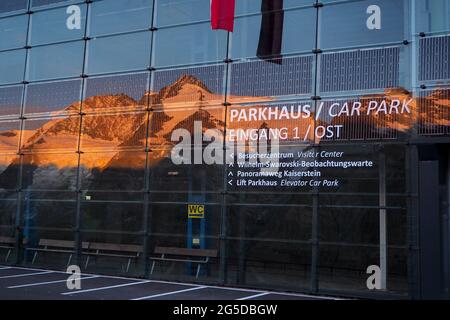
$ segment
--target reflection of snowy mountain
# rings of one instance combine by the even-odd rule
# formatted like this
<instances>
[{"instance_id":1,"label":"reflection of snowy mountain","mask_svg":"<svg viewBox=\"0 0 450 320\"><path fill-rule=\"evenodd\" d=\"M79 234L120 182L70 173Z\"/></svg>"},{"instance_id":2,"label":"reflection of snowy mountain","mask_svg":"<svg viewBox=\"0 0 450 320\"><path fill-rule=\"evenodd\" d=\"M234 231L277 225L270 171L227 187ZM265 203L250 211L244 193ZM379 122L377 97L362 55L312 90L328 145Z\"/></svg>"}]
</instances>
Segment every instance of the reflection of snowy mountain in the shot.
<instances>
[{"instance_id":1,"label":"reflection of snowy mountain","mask_svg":"<svg viewBox=\"0 0 450 320\"><path fill-rule=\"evenodd\" d=\"M158 104L150 120L150 139L151 147L156 149L150 160L152 167L169 154L172 145L171 132L176 129L183 128L192 131L194 121L201 121L205 130L209 128L218 128L223 130L223 111L221 107L210 108L210 101L223 98L211 93L205 85L195 78L188 76L182 76L174 83L161 89L158 93L145 93L139 102L123 94L91 97L82 102L84 115L81 125L80 116L62 116L43 121L40 126L36 123L37 129L25 131L22 138L22 149L27 153L23 156L26 174L23 188L72 190L76 188L78 157L76 153L81 126L81 148L83 152L80 163L81 178L101 189L110 189L111 186L101 186L102 174L118 170L141 171L145 162L145 153L141 150L145 149L148 122L147 113L137 111L146 108L140 104L148 100L154 105ZM12 150L18 144L20 131L9 130L0 132L0 143ZM0 160L0 177L6 177L17 165L12 158L3 156ZM193 103L192 107L182 108L177 104L187 100ZM65 111L78 107L79 103L66 107ZM127 152L127 150L140 150L142 152ZM107 184L112 183L108 179Z\"/></svg>"},{"instance_id":2,"label":"reflection of snowy mountain","mask_svg":"<svg viewBox=\"0 0 450 320\"><path fill-rule=\"evenodd\" d=\"M81 133L81 177L100 188L101 173L113 170L143 170L143 164L146 160L143 150L147 144L152 150L149 160L151 166L155 167L169 155L171 147L177 142L171 141L172 131L181 128L193 132L194 121L201 121L203 132L214 128L223 131L225 115L221 104L224 96L211 92L204 83L192 76L183 75L171 84L162 88L159 92L146 92L138 101L124 94L91 97L82 102L82 108L85 115L81 124L79 116L61 116L33 124L37 129L27 127L29 120L25 122L22 139L22 150L27 151L22 160L27 169L24 187L30 187L60 189L75 189L77 174L78 156L75 152L78 148L80 129ZM304 136L308 131L307 140L312 141L315 136L306 128L321 125L344 124L343 139L362 138L358 135L364 130L372 132L374 138L383 137L386 132L394 136L400 133L407 133L416 122L439 126L450 125L450 114L447 110L450 104L449 90L435 90L426 97L415 99L411 105L412 115L394 115L347 117L336 117L327 121L323 119L314 120L314 113L307 119L272 121L254 121L235 123L228 123L229 129L281 128L286 127L291 134L294 127L300 128L299 135ZM368 101L372 99L383 99L388 102L394 99L410 99L412 94L402 89L388 89L382 94L358 99L362 104L362 113L366 110ZM18 144L20 131L15 129L0 131L0 150L13 150ZM17 156L0 156L0 177L6 177L16 165ZM240 97L240 101L263 101L269 99L264 97ZM155 109L149 119L145 111L147 101ZM78 110L80 102L76 102L62 111ZM247 108L234 104L232 108ZM147 143L147 130L150 138ZM133 150L142 152L128 152Z\"/></svg>"},{"instance_id":3,"label":"reflection of snowy mountain","mask_svg":"<svg viewBox=\"0 0 450 320\"><path fill-rule=\"evenodd\" d=\"M0 152L2 152L16 148L18 143L20 132L19 130L4 130L0 131Z\"/></svg>"}]
</instances>

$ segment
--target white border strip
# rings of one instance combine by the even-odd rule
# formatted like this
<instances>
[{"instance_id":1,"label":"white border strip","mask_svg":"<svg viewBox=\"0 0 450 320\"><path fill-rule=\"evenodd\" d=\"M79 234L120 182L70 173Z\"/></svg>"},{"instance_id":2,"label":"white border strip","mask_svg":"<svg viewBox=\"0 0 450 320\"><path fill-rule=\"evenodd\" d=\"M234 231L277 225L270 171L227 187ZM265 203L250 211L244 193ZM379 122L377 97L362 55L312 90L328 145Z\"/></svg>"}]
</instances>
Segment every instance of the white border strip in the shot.
<instances>
[{"instance_id":1,"label":"white border strip","mask_svg":"<svg viewBox=\"0 0 450 320\"><path fill-rule=\"evenodd\" d=\"M208 288L210 288L207 286L201 286L197 287L186 289L170 292L159 294L152 295L138 298L130 299L136 301L140 300L144 300L153 298L165 296L170 295L187 292L197 290Z\"/></svg>"},{"instance_id":2,"label":"white border strip","mask_svg":"<svg viewBox=\"0 0 450 320\"><path fill-rule=\"evenodd\" d=\"M45 282L36 283L32 283L20 285L12 286L8 287L8 289L12 289L19 288L44 285L59 283L63 282L67 282L67 279L63 279L65 280L60 280ZM97 278L100 276L90 276L88 277L80 278L80 281L85 280Z\"/></svg>"},{"instance_id":3,"label":"white border strip","mask_svg":"<svg viewBox=\"0 0 450 320\"><path fill-rule=\"evenodd\" d=\"M44 274L55 273L52 271L45 271L43 272L33 273L25 274L13 275L5 276L1 276L0 279L16 278L19 277L31 276Z\"/></svg>"},{"instance_id":4,"label":"white border strip","mask_svg":"<svg viewBox=\"0 0 450 320\"><path fill-rule=\"evenodd\" d=\"M0 267L0 270L4 270L11 269L11 267Z\"/></svg>"},{"instance_id":5,"label":"white border strip","mask_svg":"<svg viewBox=\"0 0 450 320\"><path fill-rule=\"evenodd\" d=\"M96 291L105 290L123 287L128 286L143 284L151 282L152 281L141 281L139 282L135 282L117 285L110 286L104 287L95 288L83 290L74 291L61 293L61 295L70 295L84 293Z\"/></svg>"}]
</instances>

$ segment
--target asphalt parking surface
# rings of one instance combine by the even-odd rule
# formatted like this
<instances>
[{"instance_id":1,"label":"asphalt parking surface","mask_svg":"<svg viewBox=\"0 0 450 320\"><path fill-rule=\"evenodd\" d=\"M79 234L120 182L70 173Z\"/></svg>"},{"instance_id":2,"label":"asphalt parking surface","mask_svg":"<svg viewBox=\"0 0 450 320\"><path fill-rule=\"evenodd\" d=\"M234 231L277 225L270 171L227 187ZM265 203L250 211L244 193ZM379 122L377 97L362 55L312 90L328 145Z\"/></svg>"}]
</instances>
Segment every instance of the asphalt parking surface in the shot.
<instances>
[{"instance_id":1,"label":"asphalt parking surface","mask_svg":"<svg viewBox=\"0 0 450 320\"><path fill-rule=\"evenodd\" d=\"M67 281L69 274L60 271L4 266L0 266L0 300L123 300L325 300L329 300L334 298L300 294L244 289L240 288L211 286L207 285L141 279L125 278L92 274L81 274L81 289L70 290L67 286Z\"/></svg>"}]
</instances>

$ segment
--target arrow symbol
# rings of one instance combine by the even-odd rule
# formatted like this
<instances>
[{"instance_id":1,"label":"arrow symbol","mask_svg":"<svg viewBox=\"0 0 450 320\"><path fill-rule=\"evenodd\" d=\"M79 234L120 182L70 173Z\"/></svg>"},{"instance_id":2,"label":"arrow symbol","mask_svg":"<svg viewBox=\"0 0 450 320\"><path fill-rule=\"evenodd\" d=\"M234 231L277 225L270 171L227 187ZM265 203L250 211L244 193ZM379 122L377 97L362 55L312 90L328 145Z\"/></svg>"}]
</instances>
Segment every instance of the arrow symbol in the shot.
<instances>
[{"instance_id":1,"label":"arrow symbol","mask_svg":"<svg viewBox=\"0 0 450 320\"><path fill-rule=\"evenodd\" d=\"M234 167L234 163L230 163L229 166L230 167Z\"/></svg>"},{"instance_id":2,"label":"arrow symbol","mask_svg":"<svg viewBox=\"0 0 450 320\"><path fill-rule=\"evenodd\" d=\"M231 153L230 156L232 158L234 158L234 153Z\"/></svg>"},{"instance_id":3,"label":"arrow symbol","mask_svg":"<svg viewBox=\"0 0 450 320\"><path fill-rule=\"evenodd\" d=\"M230 180L229 179L228 184L232 186L232 181L234 180Z\"/></svg>"},{"instance_id":4,"label":"arrow symbol","mask_svg":"<svg viewBox=\"0 0 450 320\"><path fill-rule=\"evenodd\" d=\"M233 172L231 170L228 175L229 176L233 176Z\"/></svg>"}]
</instances>

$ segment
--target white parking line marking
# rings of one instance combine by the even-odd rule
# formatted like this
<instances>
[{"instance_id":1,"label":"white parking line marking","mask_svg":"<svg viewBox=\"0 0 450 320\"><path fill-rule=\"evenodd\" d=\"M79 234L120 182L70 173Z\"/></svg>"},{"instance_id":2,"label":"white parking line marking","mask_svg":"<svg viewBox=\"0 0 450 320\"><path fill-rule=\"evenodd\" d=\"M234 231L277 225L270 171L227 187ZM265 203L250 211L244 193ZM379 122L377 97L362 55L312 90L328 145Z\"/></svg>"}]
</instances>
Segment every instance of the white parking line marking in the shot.
<instances>
[{"instance_id":1,"label":"white parking line marking","mask_svg":"<svg viewBox=\"0 0 450 320\"><path fill-rule=\"evenodd\" d=\"M34 273L26 274L13 275L5 276L1 276L0 279L4 279L11 278L21 277L37 275L53 273L53 271L45 271L43 272Z\"/></svg>"},{"instance_id":2,"label":"white parking line marking","mask_svg":"<svg viewBox=\"0 0 450 320\"><path fill-rule=\"evenodd\" d=\"M198 287L186 289L170 292L159 294L152 295L144 297L137 298L131 299L136 301L141 300L151 299L152 298L164 296L176 294L185 292L197 290L208 288L208 286L200 286Z\"/></svg>"},{"instance_id":3,"label":"white parking line marking","mask_svg":"<svg viewBox=\"0 0 450 320\"><path fill-rule=\"evenodd\" d=\"M260 293L264 291L251 289L239 288L230 287L218 286L207 286L210 288L222 290L237 291L243 292L256 293Z\"/></svg>"},{"instance_id":4,"label":"white parking line marking","mask_svg":"<svg viewBox=\"0 0 450 320\"><path fill-rule=\"evenodd\" d=\"M11 269L11 267L0 267L0 271L1 270Z\"/></svg>"},{"instance_id":5,"label":"white parking line marking","mask_svg":"<svg viewBox=\"0 0 450 320\"><path fill-rule=\"evenodd\" d=\"M269 292L263 292L258 294L257 294L241 298L235 299L238 300L247 300L263 296L270 294Z\"/></svg>"},{"instance_id":6,"label":"white parking line marking","mask_svg":"<svg viewBox=\"0 0 450 320\"><path fill-rule=\"evenodd\" d=\"M270 292L270 294L285 296L289 296L302 297L310 299L315 299L334 300L344 300L342 299L330 297L318 296L303 294L290 293L276 292Z\"/></svg>"},{"instance_id":7,"label":"white parking line marking","mask_svg":"<svg viewBox=\"0 0 450 320\"><path fill-rule=\"evenodd\" d=\"M111 286L97 288L82 290L68 292L60 293L63 295L70 295L84 293L95 291L106 290L110 289L123 287L128 286L137 285L151 282L149 281L142 281L138 282L128 283L124 284Z\"/></svg>"},{"instance_id":8,"label":"white parking line marking","mask_svg":"<svg viewBox=\"0 0 450 320\"><path fill-rule=\"evenodd\" d=\"M269 290L269 294L292 296L308 298L314 299L337 300L345 300L343 299L330 296L320 296L297 293L285 292L270 292ZM256 294L261 293L264 291L251 289L230 287L218 286L212 286L208 285L208 288L220 289L224 290L235 291L249 292L253 292ZM186 286L198 286L198 284L177 282L172 281L156 280L148 280L147 282L159 283L179 285ZM132 280L141 281L142 279L130 277L111 276L105 275L98 275L99 277L113 279ZM20 270L28 270L43 271L47 269L30 268L24 267L18 267L0 266L1 267ZM50 271L55 273L68 274L63 271L54 270ZM92 276L97 274L87 273L83 273L80 275Z\"/></svg>"},{"instance_id":9,"label":"white parking line marking","mask_svg":"<svg viewBox=\"0 0 450 320\"><path fill-rule=\"evenodd\" d=\"M9 267L9 268L21 270L27 270L42 271L47 269L33 268L22 267L12 266L14 267ZM57 272L56 270L55 272Z\"/></svg>"},{"instance_id":10,"label":"white parking line marking","mask_svg":"<svg viewBox=\"0 0 450 320\"><path fill-rule=\"evenodd\" d=\"M46 282L34 283L20 285L12 286L8 287L8 289L12 289L19 288L35 286L51 284L59 283L63 282L67 282L67 279L63 279L65 280L59 280ZM90 276L88 277L80 278L80 280L86 280L101 277L99 276Z\"/></svg>"}]
</instances>

